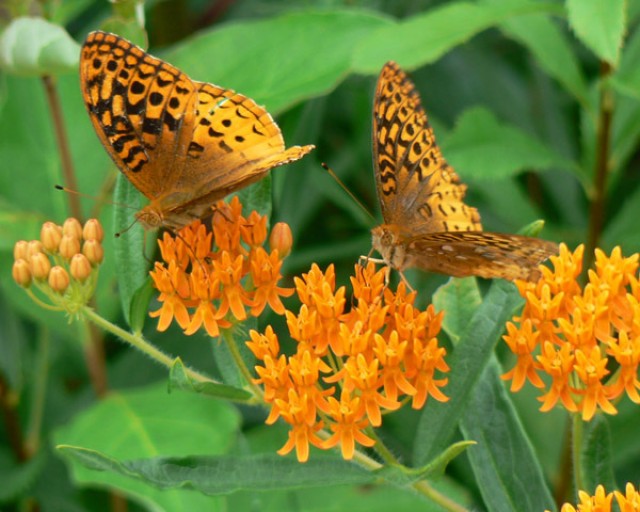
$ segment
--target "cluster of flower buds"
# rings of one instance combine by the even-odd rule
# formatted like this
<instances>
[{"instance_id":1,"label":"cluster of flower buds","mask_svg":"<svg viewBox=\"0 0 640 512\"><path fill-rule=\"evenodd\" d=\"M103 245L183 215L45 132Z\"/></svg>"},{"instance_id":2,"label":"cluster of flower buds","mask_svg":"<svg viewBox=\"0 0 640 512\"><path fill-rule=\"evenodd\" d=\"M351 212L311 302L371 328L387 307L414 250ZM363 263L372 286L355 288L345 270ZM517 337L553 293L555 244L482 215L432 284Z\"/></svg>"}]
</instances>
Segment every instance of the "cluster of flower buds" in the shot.
<instances>
[{"instance_id":1,"label":"cluster of flower buds","mask_svg":"<svg viewBox=\"0 0 640 512\"><path fill-rule=\"evenodd\" d=\"M68 218L61 227L52 222L45 222L42 227L39 240L19 241L15 244L14 251L13 277L17 284L28 290L33 299L41 302L31 289L35 287L47 297L49 302L48 307L67 311L73 313L86 304L93 294L97 278L98 268L104 257L102 243L104 232L98 220L90 219L83 226L76 218Z\"/></svg>"}]
</instances>

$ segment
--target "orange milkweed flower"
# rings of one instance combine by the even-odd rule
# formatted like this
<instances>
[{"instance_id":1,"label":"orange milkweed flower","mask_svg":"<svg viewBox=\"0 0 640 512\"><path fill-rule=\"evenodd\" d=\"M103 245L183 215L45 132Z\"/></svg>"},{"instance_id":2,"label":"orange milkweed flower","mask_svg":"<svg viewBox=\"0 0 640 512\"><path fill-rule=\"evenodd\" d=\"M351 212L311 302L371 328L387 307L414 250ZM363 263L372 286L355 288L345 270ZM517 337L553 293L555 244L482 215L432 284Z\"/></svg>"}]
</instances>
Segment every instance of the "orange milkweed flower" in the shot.
<instances>
[{"instance_id":1,"label":"orange milkweed flower","mask_svg":"<svg viewBox=\"0 0 640 512\"><path fill-rule=\"evenodd\" d=\"M636 376L640 359L640 288L637 275L639 256L623 257L619 247L614 248L610 255L596 248L594 269L588 269L588 282L583 286L579 285L578 278L582 269L583 245L572 253L561 243L559 255L550 257L553 269L541 266L542 278L536 283L516 281L519 292L526 300L522 313L507 324L507 334L502 337L517 358L515 366L502 377L512 380L511 391L519 391L526 381L543 390L541 411L548 411L560 402L568 411L580 413L585 421L589 420L599 411L615 415L617 411L612 402L624 393L636 403L640 403L640 382Z\"/></svg>"},{"instance_id":2,"label":"orange milkweed flower","mask_svg":"<svg viewBox=\"0 0 640 512\"><path fill-rule=\"evenodd\" d=\"M626 483L624 494L617 490L607 493L602 485L597 485L594 496L582 490L578 491L579 502L577 508L568 503L563 504L560 512L612 512L612 508L613 498L615 497L617 505L616 510L623 512L632 512L640 510L640 495L632 483Z\"/></svg>"},{"instance_id":3,"label":"orange milkweed flower","mask_svg":"<svg viewBox=\"0 0 640 512\"><path fill-rule=\"evenodd\" d=\"M440 330L443 313L436 313L432 305L422 312L414 306L415 292L408 293L403 282L395 291L385 286L385 268L377 271L371 261L365 268L357 264L352 278L353 300L347 301L346 286L336 288L335 272L332 264L324 272L314 263L308 273L294 279L298 297L302 303L297 314L291 311L285 311L289 335L295 343L294 354L286 356L280 352L280 343L270 326L263 334L252 330L247 345L257 359L255 383L264 386L264 400L272 407L266 423L271 423L280 417L291 426L287 442L278 453L285 454L295 449L301 463L309 459L309 443L323 450L339 446L345 459L353 458L357 445L372 447L375 441L365 433L367 429L381 425L384 413L399 409L405 396L411 398L413 408L421 408L429 397L441 401L449 400L440 390L448 381L436 378L436 374L449 371L444 359L446 350L438 345L437 336ZM317 432L326 427L330 433L323 443L317 441Z\"/></svg>"},{"instance_id":4,"label":"orange milkweed flower","mask_svg":"<svg viewBox=\"0 0 640 512\"><path fill-rule=\"evenodd\" d=\"M282 259L275 250L268 254L262 246L267 240L267 218L253 211L246 219L242 214L242 205L236 195L228 204L220 200L214 207L210 230L199 220L182 229L175 235L165 232L162 239L158 241L162 261L156 263L150 274L154 284L160 293L158 300L161 304L160 308L150 313L150 317L159 317L158 330L165 331L174 319L188 336L203 328L210 337L220 336L220 330L230 328L234 321L245 321L249 315L258 317L268 305L277 314L284 314L284 306L279 298L291 295L294 290L277 286L281 276Z\"/></svg>"}]
</instances>

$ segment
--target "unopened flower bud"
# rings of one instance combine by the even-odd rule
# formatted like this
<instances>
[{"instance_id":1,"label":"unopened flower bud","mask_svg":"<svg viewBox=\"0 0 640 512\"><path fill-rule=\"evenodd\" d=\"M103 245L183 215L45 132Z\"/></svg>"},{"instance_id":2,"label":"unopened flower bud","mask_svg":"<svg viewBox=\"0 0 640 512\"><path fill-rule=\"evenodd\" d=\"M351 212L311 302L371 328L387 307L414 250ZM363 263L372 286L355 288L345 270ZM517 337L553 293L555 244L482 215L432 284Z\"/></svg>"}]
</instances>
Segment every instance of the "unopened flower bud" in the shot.
<instances>
[{"instance_id":1,"label":"unopened flower bud","mask_svg":"<svg viewBox=\"0 0 640 512\"><path fill-rule=\"evenodd\" d=\"M89 239L84 242L82 250L82 253L88 260L93 266L97 266L103 261L104 255L104 250L100 242L96 239Z\"/></svg>"},{"instance_id":2,"label":"unopened flower bud","mask_svg":"<svg viewBox=\"0 0 640 512\"><path fill-rule=\"evenodd\" d=\"M273 227L269 239L269 245L272 250L277 249L280 257L283 258L290 254L293 243L293 238L291 230L288 224L283 222L278 222Z\"/></svg>"},{"instance_id":3,"label":"unopened flower bud","mask_svg":"<svg viewBox=\"0 0 640 512\"><path fill-rule=\"evenodd\" d=\"M59 247L59 252L62 257L69 260L76 254L80 253L81 246L80 245L80 239L74 235L68 234L64 234L60 242Z\"/></svg>"},{"instance_id":4,"label":"unopened flower bud","mask_svg":"<svg viewBox=\"0 0 640 512\"><path fill-rule=\"evenodd\" d=\"M70 282L70 278L68 273L63 267L59 266L53 266L49 274L48 284L53 290L61 294L65 292Z\"/></svg>"},{"instance_id":5,"label":"unopened flower bud","mask_svg":"<svg viewBox=\"0 0 640 512\"><path fill-rule=\"evenodd\" d=\"M45 281L48 276L51 269L51 263L48 257L42 252L39 252L34 254L29 257L29 264L31 273L35 279Z\"/></svg>"},{"instance_id":6,"label":"unopened flower bud","mask_svg":"<svg viewBox=\"0 0 640 512\"><path fill-rule=\"evenodd\" d=\"M82 237L82 226L78 220L74 218L67 218L63 224L62 229L63 235L70 235L74 236L79 239Z\"/></svg>"},{"instance_id":7,"label":"unopened flower bud","mask_svg":"<svg viewBox=\"0 0 640 512\"><path fill-rule=\"evenodd\" d=\"M104 232L102 227L100 223L97 219L90 219L86 221L84 226L82 235L85 240L96 240L99 242L103 241Z\"/></svg>"},{"instance_id":8,"label":"unopened flower bud","mask_svg":"<svg viewBox=\"0 0 640 512\"><path fill-rule=\"evenodd\" d=\"M16 260L15 259L12 270L12 274L13 278L17 284L25 288L30 286L32 279L31 271L30 271L28 262L24 259L20 258Z\"/></svg>"},{"instance_id":9,"label":"unopened flower bud","mask_svg":"<svg viewBox=\"0 0 640 512\"><path fill-rule=\"evenodd\" d=\"M41 229L40 236L40 240L46 250L50 253L57 253L59 246L62 236L62 230L59 226L52 222L49 221L44 223Z\"/></svg>"},{"instance_id":10,"label":"unopened flower bud","mask_svg":"<svg viewBox=\"0 0 640 512\"><path fill-rule=\"evenodd\" d=\"M44 253L44 247L42 243L38 240L32 240L28 242L27 249L27 255L30 256L40 253Z\"/></svg>"},{"instance_id":11,"label":"unopened flower bud","mask_svg":"<svg viewBox=\"0 0 640 512\"><path fill-rule=\"evenodd\" d=\"M29 255L28 250L28 242L22 240L15 243L13 252L14 260L23 259L27 259Z\"/></svg>"},{"instance_id":12,"label":"unopened flower bud","mask_svg":"<svg viewBox=\"0 0 640 512\"><path fill-rule=\"evenodd\" d=\"M82 254L75 254L72 258L70 262L70 272L72 277L79 282L83 282L90 276L92 271L92 267L87 257Z\"/></svg>"}]
</instances>

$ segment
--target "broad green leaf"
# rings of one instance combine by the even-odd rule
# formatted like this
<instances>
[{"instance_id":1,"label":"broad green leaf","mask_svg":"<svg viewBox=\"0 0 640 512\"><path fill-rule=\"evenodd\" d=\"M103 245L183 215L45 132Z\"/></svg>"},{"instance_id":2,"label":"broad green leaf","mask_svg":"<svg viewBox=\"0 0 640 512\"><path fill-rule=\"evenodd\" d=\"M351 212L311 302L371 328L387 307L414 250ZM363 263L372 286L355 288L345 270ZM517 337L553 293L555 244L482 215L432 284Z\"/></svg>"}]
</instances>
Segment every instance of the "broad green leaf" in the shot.
<instances>
[{"instance_id":1,"label":"broad green leaf","mask_svg":"<svg viewBox=\"0 0 640 512\"><path fill-rule=\"evenodd\" d=\"M626 4L625 0L567 0L566 5L569 23L580 40L600 59L607 62L613 66L617 65L626 28Z\"/></svg>"},{"instance_id":2,"label":"broad green leaf","mask_svg":"<svg viewBox=\"0 0 640 512\"><path fill-rule=\"evenodd\" d=\"M173 50L163 54L163 58L184 71L194 80L205 81L236 90L264 105L273 116L303 100L329 92L349 74L354 45L377 29L391 23L388 19L375 12L360 10L335 10L317 11L311 10L283 14L275 18L256 21L236 21L186 40Z\"/></svg>"},{"instance_id":3,"label":"broad green leaf","mask_svg":"<svg viewBox=\"0 0 640 512\"><path fill-rule=\"evenodd\" d=\"M7 26L0 37L0 67L9 73L25 76L55 75L76 71L78 66L79 46L61 26L53 24L41 18L29 17L22 17L14 20Z\"/></svg>"},{"instance_id":4,"label":"broad green leaf","mask_svg":"<svg viewBox=\"0 0 640 512\"><path fill-rule=\"evenodd\" d=\"M130 322L131 302L136 292L144 286L148 279L149 263L144 253L146 237L143 226L136 220L135 211L141 207L141 195L137 190L123 175L119 174L116 183L116 187L114 195L114 202L118 205L114 209L115 216L114 223L116 231L119 235L112 240L116 265L118 270L116 274L118 282L119 294L125 318Z\"/></svg>"},{"instance_id":5,"label":"broad green leaf","mask_svg":"<svg viewBox=\"0 0 640 512\"><path fill-rule=\"evenodd\" d=\"M246 390L214 382L204 382L196 381L190 378L182 361L180 358L176 358L174 363L170 370L169 379L169 390L178 389L202 394L222 399L247 402L253 396Z\"/></svg>"},{"instance_id":6,"label":"broad green leaf","mask_svg":"<svg viewBox=\"0 0 640 512\"><path fill-rule=\"evenodd\" d=\"M569 92L574 96L579 103L584 103L587 95L587 84L580 68L580 64L568 38L547 14L538 14L511 18L501 23L500 28L511 38L525 46L533 55L543 70L556 80ZM521 0L515 0L516 3L522 3Z\"/></svg>"},{"instance_id":7,"label":"broad green leaf","mask_svg":"<svg viewBox=\"0 0 640 512\"><path fill-rule=\"evenodd\" d=\"M254 210L262 215L266 215L269 221L272 209L272 178L270 174L258 182L241 190L237 194L243 206L243 215L246 217Z\"/></svg>"},{"instance_id":8,"label":"broad green leaf","mask_svg":"<svg viewBox=\"0 0 640 512\"><path fill-rule=\"evenodd\" d=\"M482 376L474 385L460 422L460 428L465 439L476 441L477 445L467 451L468 456L486 507L491 511L522 510L555 510L555 502L546 484L544 475L529 439L500 378L501 368L493 355Z\"/></svg>"},{"instance_id":9,"label":"broad green leaf","mask_svg":"<svg viewBox=\"0 0 640 512\"><path fill-rule=\"evenodd\" d=\"M579 459L581 478L584 485L581 489L589 493L594 493L597 486L601 484L608 490L617 488L612 462L612 446L611 433L607 419L598 413L591 421L582 423L582 442ZM583 421L577 417L574 421Z\"/></svg>"},{"instance_id":10,"label":"broad green leaf","mask_svg":"<svg viewBox=\"0 0 640 512\"><path fill-rule=\"evenodd\" d=\"M84 453L94 451L115 460L147 459L161 454L165 456L184 457L194 455L219 455L228 452L234 443L239 424L238 412L229 404L192 393L177 393L167 394L166 384L162 383L144 389L122 392L113 392L105 399L74 417L71 423L57 430L54 435L55 444L73 446ZM190 510L209 510L212 505L212 501L199 494L177 490L162 492L142 482L110 472L98 472L89 470L74 461L70 467L74 479L79 485L106 487L118 490L154 510L175 510L179 507Z\"/></svg>"},{"instance_id":11,"label":"broad green leaf","mask_svg":"<svg viewBox=\"0 0 640 512\"><path fill-rule=\"evenodd\" d=\"M302 464L293 458L285 458L275 454L262 454L246 456L197 456L182 458L156 458L136 460L127 459L123 460L110 457L100 452L72 446L65 445L58 448L64 455L92 470L105 471L151 483L161 489L181 488L195 490L208 495L222 495L243 490L254 491L266 491L337 485L358 485L371 484L377 479L376 475L357 465L334 457L318 457Z\"/></svg>"},{"instance_id":12,"label":"broad green leaf","mask_svg":"<svg viewBox=\"0 0 640 512\"><path fill-rule=\"evenodd\" d=\"M476 107L465 111L453 130L442 142L443 151L451 165L467 178L476 180L487 179L500 179L517 174L525 170L540 170L556 167L572 167L570 163L559 156L552 150L534 138L513 127L499 122L491 112L481 107Z\"/></svg>"},{"instance_id":13,"label":"broad green leaf","mask_svg":"<svg viewBox=\"0 0 640 512\"><path fill-rule=\"evenodd\" d=\"M533 3L525 5L516 5L500 4L496 5L473 3L460 1L449 3L372 32L359 43L354 52L353 63L355 70L364 73L376 73L388 60L394 60L408 70L416 68L424 64L433 62L455 47L467 41L477 34L514 16L549 11L553 7L543 3Z\"/></svg>"},{"instance_id":14,"label":"broad green leaf","mask_svg":"<svg viewBox=\"0 0 640 512\"><path fill-rule=\"evenodd\" d=\"M135 333L141 333L143 329L146 320L149 316L149 308L150 302L156 291L153 285L153 280L149 277L147 277L142 285L135 291L131 297L129 319L131 330Z\"/></svg>"},{"instance_id":15,"label":"broad green leaf","mask_svg":"<svg viewBox=\"0 0 640 512\"><path fill-rule=\"evenodd\" d=\"M464 413L473 390L490 358L494 347L504 330L506 321L510 319L522 300L514 284L501 280L495 280L479 306L456 303L460 296L450 294L452 305L447 304L447 300L438 298L441 308L446 312L450 307L458 312L458 316L470 318L465 327L462 321L456 322L463 331L452 333L454 338L459 337L460 341L455 347L453 353L447 356L446 361L451 370L447 375L449 383L442 391L449 397L449 401L445 403L429 400L422 412L414 443L414 459L417 464L423 464L432 459L447 446L458 422Z\"/></svg>"},{"instance_id":16,"label":"broad green leaf","mask_svg":"<svg viewBox=\"0 0 640 512\"><path fill-rule=\"evenodd\" d=\"M472 277L458 279L452 278L444 285L439 288L433 297L432 302L438 312L442 311L446 312L442 324L442 328L452 340L454 344L458 342L461 336L471 319L470 313L480 306L482 299L478 288L476 279Z\"/></svg>"}]
</instances>

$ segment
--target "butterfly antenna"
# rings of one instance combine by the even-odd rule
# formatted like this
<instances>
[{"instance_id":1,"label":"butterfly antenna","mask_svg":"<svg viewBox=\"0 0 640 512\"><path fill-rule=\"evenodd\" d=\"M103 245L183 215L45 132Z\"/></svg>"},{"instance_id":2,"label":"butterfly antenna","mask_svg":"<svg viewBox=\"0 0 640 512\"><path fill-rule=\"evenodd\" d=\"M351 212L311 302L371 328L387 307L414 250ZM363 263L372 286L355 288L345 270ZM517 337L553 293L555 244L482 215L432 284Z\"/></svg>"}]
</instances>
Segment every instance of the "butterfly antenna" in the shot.
<instances>
[{"instance_id":1,"label":"butterfly antenna","mask_svg":"<svg viewBox=\"0 0 640 512\"><path fill-rule=\"evenodd\" d=\"M329 174L352 199L365 213L365 214L375 222L376 220L374 216L371 213L363 204L346 186L342 181L336 174L326 163L322 162L321 165Z\"/></svg>"},{"instance_id":2,"label":"butterfly antenna","mask_svg":"<svg viewBox=\"0 0 640 512\"><path fill-rule=\"evenodd\" d=\"M106 200L97 196L94 196L77 191L63 186L55 183L54 188L57 190L63 191L67 193L94 200L94 201L102 203L116 206L132 210L137 210L137 208L124 204ZM125 230L126 232L130 227Z\"/></svg>"},{"instance_id":3,"label":"butterfly antenna","mask_svg":"<svg viewBox=\"0 0 640 512\"><path fill-rule=\"evenodd\" d=\"M127 232L137 223L138 223L138 218L136 217L129 226L128 226L124 229L115 233L114 236L116 238L120 238L123 234ZM145 232L145 241L146 239L146 230Z\"/></svg>"}]
</instances>

